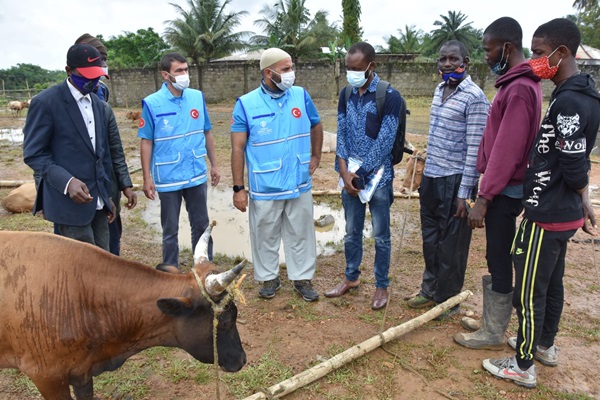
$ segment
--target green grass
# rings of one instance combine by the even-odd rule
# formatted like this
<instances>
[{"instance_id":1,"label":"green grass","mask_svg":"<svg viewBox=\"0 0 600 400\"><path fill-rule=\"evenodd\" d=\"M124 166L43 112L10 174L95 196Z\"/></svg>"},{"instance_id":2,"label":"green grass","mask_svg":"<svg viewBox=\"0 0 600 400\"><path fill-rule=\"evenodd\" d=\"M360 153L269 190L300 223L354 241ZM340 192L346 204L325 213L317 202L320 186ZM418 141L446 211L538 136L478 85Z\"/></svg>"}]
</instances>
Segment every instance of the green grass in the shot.
<instances>
[{"instance_id":1,"label":"green grass","mask_svg":"<svg viewBox=\"0 0 600 400\"><path fill-rule=\"evenodd\" d=\"M292 370L287 366L278 360L278 355L271 350L262 354L261 358L253 364L234 375L223 375L222 380L226 385L231 394L236 398L242 398L247 397L261 390L261 388L267 388L293 376Z\"/></svg>"}]
</instances>

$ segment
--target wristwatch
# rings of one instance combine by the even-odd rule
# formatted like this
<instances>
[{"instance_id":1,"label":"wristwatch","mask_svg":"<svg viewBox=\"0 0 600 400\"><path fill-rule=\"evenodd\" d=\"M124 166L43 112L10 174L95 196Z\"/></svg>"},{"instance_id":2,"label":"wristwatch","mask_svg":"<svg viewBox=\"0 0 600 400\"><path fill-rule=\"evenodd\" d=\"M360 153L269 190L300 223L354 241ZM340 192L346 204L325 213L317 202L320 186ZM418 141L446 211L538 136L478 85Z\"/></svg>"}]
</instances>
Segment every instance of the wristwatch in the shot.
<instances>
[{"instance_id":1,"label":"wristwatch","mask_svg":"<svg viewBox=\"0 0 600 400\"><path fill-rule=\"evenodd\" d=\"M233 187L233 191L236 193L240 191L245 190L245 189L244 185L234 185Z\"/></svg>"}]
</instances>

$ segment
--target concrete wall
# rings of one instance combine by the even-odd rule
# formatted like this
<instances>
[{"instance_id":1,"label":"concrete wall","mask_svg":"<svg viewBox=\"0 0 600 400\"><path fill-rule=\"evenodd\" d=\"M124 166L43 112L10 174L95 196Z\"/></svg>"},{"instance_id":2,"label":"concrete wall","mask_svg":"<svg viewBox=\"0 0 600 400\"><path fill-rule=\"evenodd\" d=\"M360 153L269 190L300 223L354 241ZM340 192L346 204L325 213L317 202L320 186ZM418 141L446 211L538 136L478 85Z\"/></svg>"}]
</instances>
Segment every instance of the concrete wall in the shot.
<instances>
[{"instance_id":1,"label":"concrete wall","mask_svg":"<svg viewBox=\"0 0 600 400\"><path fill-rule=\"evenodd\" d=\"M191 87L202 89L209 103L231 101L260 85L260 75L258 61L210 63L199 67L194 66L190 67ZM163 81L159 71L147 69L126 69L110 70L111 79L107 81L110 91L110 102L112 106L135 108L141 108L141 99L159 89ZM383 62L378 64L376 70L382 79L389 81L405 96L431 96L435 87L439 82L436 63L396 62ZM313 98L336 99L341 89L346 85L345 70L343 63L324 62L301 62L296 65L296 84L305 87ZM469 69L472 79L487 93L493 92L496 77L485 64L472 64ZM600 87L600 65L579 66L582 71L591 74ZM543 87L544 95L549 97L554 87L551 81L544 81Z\"/></svg>"}]
</instances>

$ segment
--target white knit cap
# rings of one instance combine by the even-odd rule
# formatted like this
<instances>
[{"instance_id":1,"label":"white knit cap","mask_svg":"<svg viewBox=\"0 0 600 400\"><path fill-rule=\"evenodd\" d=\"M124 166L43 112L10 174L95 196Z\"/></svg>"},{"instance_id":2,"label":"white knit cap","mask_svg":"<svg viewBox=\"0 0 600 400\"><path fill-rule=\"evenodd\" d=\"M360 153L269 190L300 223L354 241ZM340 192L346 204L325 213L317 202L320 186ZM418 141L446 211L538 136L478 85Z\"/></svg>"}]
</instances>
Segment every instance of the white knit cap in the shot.
<instances>
[{"instance_id":1,"label":"white knit cap","mask_svg":"<svg viewBox=\"0 0 600 400\"><path fill-rule=\"evenodd\" d=\"M292 57L288 53L278 48L269 48L262 53L260 61L260 69L261 71L270 66L280 61Z\"/></svg>"}]
</instances>

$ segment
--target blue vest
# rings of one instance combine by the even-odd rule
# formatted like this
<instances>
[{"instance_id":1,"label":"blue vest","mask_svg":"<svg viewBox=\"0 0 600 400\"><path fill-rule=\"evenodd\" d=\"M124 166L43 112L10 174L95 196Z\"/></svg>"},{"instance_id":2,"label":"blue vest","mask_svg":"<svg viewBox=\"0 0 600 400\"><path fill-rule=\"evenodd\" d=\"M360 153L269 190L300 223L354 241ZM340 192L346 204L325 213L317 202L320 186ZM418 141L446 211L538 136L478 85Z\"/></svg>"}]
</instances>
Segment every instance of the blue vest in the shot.
<instances>
[{"instance_id":1,"label":"blue vest","mask_svg":"<svg viewBox=\"0 0 600 400\"><path fill-rule=\"evenodd\" d=\"M153 134L153 145L151 171L157 191L162 192L174 191L199 185L207 181L206 147L204 131L205 123L205 113L204 100L202 92L194 89L185 89L181 97L174 97L164 84L159 91L145 98L142 103L150 112L154 127ZM139 131L144 131L142 126Z\"/></svg>"},{"instance_id":2,"label":"blue vest","mask_svg":"<svg viewBox=\"0 0 600 400\"><path fill-rule=\"evenodd\" d=\"M259 88L239 98L243 108L248 126L248 138L245 151L248 171L249 194L253 200L284 200L298 197L312 188L312 181L309 171L311 152L310 130L311 124L307 114L305 102L305 89L294 86L285 93L281 98L273 99Z\"/></svg>"}]
</instances>

